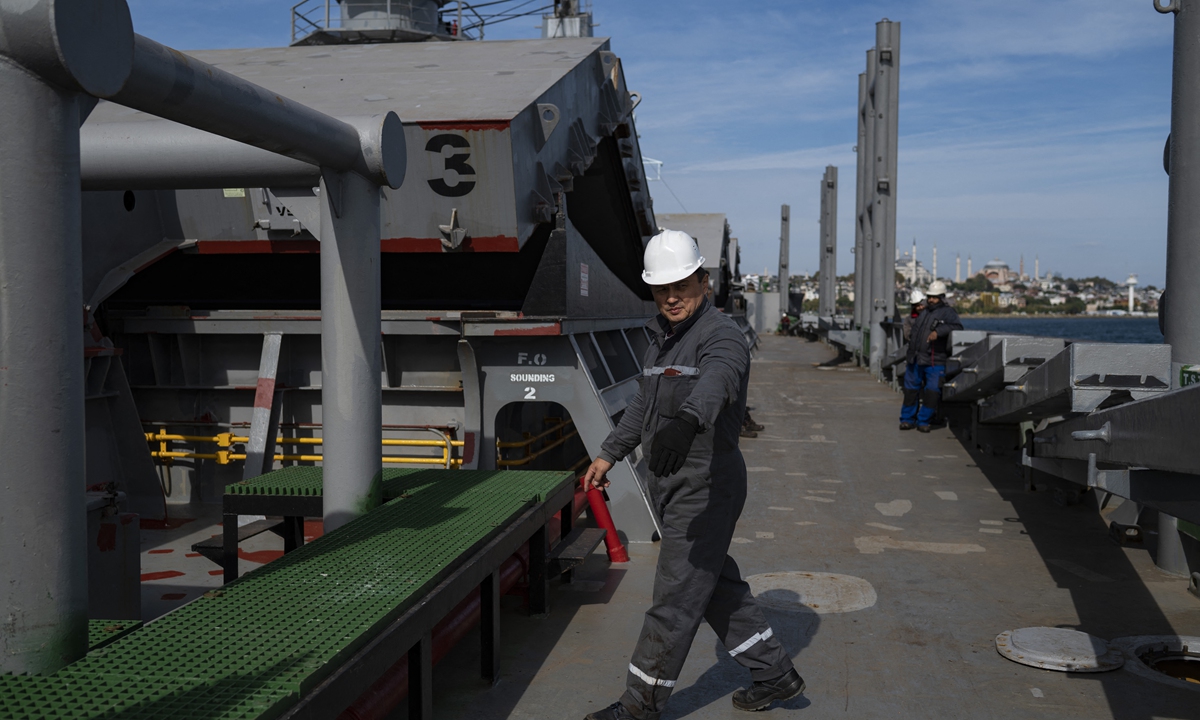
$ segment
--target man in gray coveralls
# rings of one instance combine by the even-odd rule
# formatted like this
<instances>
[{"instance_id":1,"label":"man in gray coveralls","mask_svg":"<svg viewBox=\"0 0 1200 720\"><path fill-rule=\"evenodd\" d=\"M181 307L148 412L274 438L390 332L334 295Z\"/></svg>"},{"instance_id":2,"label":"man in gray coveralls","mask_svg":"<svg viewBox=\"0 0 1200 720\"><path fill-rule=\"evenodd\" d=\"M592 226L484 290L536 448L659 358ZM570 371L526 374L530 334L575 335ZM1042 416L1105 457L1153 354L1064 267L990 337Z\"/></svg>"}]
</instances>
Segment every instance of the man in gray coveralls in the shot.
<instances>
[{"instance_id":1,"label":"man in gray coveralls","mask_svg":"<svg viewBox=\"0 0 1200 720\"><path fill-rule=\"evenodd\" d=\"M640 443L648 451L649 493L663 523L653 600L628 669L627 690L617 703L588 715L586 720L658 719L674 687L702 618L707 621L732 657L751 672L752 687L733 693L734 707L753 712L800 694L805 686L759 608L728 549L747 493L746 468L737 443L746 404L750 353L740 329L706 300L708 277L694 240L685 233L667 230L652 238L645 252L643 279L650 285L660 314L648 323L655 338L644 359L638 391L586 473L585 482L591 487L607 487L606 472Z\"/></svg>"}]
</instances>

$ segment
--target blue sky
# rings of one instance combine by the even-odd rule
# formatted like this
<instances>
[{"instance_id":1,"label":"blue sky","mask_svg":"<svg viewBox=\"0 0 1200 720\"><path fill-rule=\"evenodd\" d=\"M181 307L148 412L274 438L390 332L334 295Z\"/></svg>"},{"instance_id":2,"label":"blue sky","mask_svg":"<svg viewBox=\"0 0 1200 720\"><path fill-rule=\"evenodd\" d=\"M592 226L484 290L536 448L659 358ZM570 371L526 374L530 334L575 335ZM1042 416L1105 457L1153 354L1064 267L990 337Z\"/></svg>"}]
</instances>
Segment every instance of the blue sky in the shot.
<instances>
[{"instance_id":1,"label":"blue sky","mask_svg":"<svg viewBox=\"0 0 1200 720\"><path fill-rule=\"evenodd\" d=\"M664 161L663 174L679 201L657 183L650 184L659 211L725 212L743 247L743 271L776 269L780 203L792 205L792 271L816 270L818 183L826 164L839 166L839 274L852 272L857 79L874 38L874 23L884 17L902 23L897 234L904 250L917 238L919 258L928 265L932 244L939 247L939 274L953 276L955 253L973 257L975 268L997 255L1015 268L1022 253L1029 272L1037 255L1042 269L1078 277L1100 274L1118 280L1137 272L1143 284L1162 285L1164 279L1167 177L1162 168L1162 147L1169 130L1172 18L1154 12L1150 0L1057 0L855 2L761 1L756 3L593 0L597 33L612 37L630 86L644 97L636 117L644 155ZM288 0L130 0L136 31L181 49L286 45ZM537 38L537 18L526 18L488 30L489 39Z\"/></svg>"}]
</instances>

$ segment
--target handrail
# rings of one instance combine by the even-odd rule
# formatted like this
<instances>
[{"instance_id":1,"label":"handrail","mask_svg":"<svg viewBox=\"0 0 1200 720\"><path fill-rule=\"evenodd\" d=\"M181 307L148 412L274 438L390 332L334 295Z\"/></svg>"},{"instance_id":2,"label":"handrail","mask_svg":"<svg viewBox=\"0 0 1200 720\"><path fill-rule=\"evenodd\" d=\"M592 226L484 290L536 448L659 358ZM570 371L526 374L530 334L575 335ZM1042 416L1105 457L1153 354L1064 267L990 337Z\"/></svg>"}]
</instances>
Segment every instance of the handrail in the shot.
<instances>
[{"instance_id":1,"label":"handrail","mask_svg":"<svg viewBox=\"0 0 1200 720\"><path fill-rule=\"evenodd\" d=\"M164 460L169 464L174 459L201 459L214 460L221 465L246 460L246 454L229 450L236 444L248 442L250 437L236 435L232 433L220 433L211 436L168 433L163 428L156 432L143 433L146 441L158 443L159 448L150 452L152 458ZM417 457L382 455L382 463L419 464L435 464L449 468L461 466L463 459L453 457L453 447L465 447L465 441L452 439L443 431L431 428L412 428L428 430L440 436L437 440L384 438L380 444L385 447L426 447L443 449L440 457ZM214 443L219 449L214 453L205 453L171 450L168 446L169 442ZM319 462L323 460L322 454L290 454L283 453L273 455L273 461ZM323 439L318 437L300 438L276 437L275 442L279 445L323 445Z\"/></svg>"},{"instance_id":2,"label":"handrail","mask_svg":"<svg viewBox=\"0 0 1200 720\"><path fill-rule=\"evenodd\" d=\"M500 458L497 459L497 466L502 467L509 467L527 465L551 450L562 445L570 439L579 435L578 429L563 436L552 443L545 445L536 452L528 453L523 458L508 460Z\"/></svg>"},{"instance_id":3,"label":"handrail","mask_svg":"<svg viewBox=\"0 0 1200 720\"><path fill-rule=\"evenodd\" d=\"M541 433L526 438L520 441L496 441L497 453L496 463L498 467L511 467L527 465L545 454L549 451L562 445L570 439L579 435L578 430L574 430L569 433L563 434L563 430L575 423L570 419L564 420L554 417L548 417L543 421L557 423ZM504 459L502 449L523 448L525 452L522 457L513 459ZM557 439L547 444L543 444L536 452L532 450L532 445L556 434L558 435Z\"/></svg>"},{"instance_id":4,"label":"handrail","mask_svg":"<svg viewBox=\"0 0 1200 720\"><path fill-rule=\"evenodd\" d=\"M529 437L521 441L508 441L502 442L498 440L496 444L497 448L517 448L528 447L538 440L574 424L573 420L567 419L537 435ZM559 418L548 418L545 420L562 420Z\"/></svg>"}]
</instances>

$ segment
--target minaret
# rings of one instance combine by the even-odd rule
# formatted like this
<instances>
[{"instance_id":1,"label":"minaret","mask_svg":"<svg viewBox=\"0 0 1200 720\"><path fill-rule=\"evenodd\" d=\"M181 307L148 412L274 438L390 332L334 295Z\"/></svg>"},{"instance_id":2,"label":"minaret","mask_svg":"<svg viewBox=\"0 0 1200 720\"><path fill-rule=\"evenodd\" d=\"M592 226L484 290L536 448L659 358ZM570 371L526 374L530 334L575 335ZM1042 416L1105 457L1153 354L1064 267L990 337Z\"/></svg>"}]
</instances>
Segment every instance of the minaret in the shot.
<instances>
[{"instance_id":1,"label":"minaret","mask_svg":"<svg viewBox=\"0 0 1200 720\"><path fill-rule=\"evenodd\" d=\"M937 281L938 277L938 269L937 250L936 243L933 247L932 264L931 273L932 271L932 279Z\"/></svg>"},{"instance_id":2,"label":"minaret","mask_svg":"<svg viewBox=\"0 0 1200 720\"><path fill-rule=\"evenodd\" d=\"M955 283L962 283L961 270L961 257L960 253L956 253Z\"/></svg>"},{"instance_id":3,"label":"minaret","mask_svg":"<svg viewBox=\"0 0 1200 720\"><path fill-rule=\"evenodd\" d=\"M1040 264L1039 257L1035 254L1035 273L1034 271L1035 280L1040 282L1041 278L1040 273Z\"/></svg>"},{"instance_id":4,"label":"minaret","mask_svg":"<svg viewBox=\"0 0 1200 720\"><path fill-rule=\"evenodd\" d=\"M1026 278L1024 267L1024 261L1023 254L1021 254L1019 264L1019 280L1025 280Z\"/></svg>"},{"instance_id":5,"label":"minaret","mask_svg":"<svg viewBox=\"0 0 1200 720\"><path fill-rule=\"evenodd\" d=\"M968 279L972 277L972 260L969 254L967 264L967 275Z\"/></svg>"},{"instance_id":6,"label":"minaret","mask_svg":"<svg viewBox=\"0 0 1200 720\"><path fill-rule=\"evenodd\" d=\"M916 237L913 238L912 250L910 258L911 276L911 282L915 287L918 283L917 272L917 248Z\"/></svg>"}]
</instances>

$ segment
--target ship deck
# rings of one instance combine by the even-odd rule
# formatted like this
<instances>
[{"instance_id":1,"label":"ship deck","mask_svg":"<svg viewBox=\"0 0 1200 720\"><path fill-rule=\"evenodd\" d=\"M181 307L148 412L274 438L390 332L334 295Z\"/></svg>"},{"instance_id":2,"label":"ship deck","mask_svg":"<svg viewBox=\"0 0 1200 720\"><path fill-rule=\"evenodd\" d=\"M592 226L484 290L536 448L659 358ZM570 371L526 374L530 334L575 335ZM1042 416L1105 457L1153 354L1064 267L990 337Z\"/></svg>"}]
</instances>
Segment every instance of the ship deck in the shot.
<instances>
[{"instance_id":1,"label":"ship deck","mask_svg":"<svg viewBox=\"0 0 1200 720\"><path fill-rule=\"evenodd\" d=\"M878 599L872 607L845 612L783 611L766 608L769 620L807 682L805 695L777 706L762 717L847 718L1199 718L1200 693L1145 679L1125 669L1095 674L1053 672L1015 664L997 654L993 639L1004 630L1033 626L1072 627L1108 640L1130 635L1200 635L1200 599L1187 593L1187 581L1156 569L1148 549L1121 548L1108 539L1105 517L1094 505L1057 506L1048 492L1027 492L1013 459L972 453L945 427L926 435L897 430L899 396L860 369L813 367L834 355L826 346L797 339L767 336L753 364L749 396L756 420L768 426L757 438L741 441L749 472L749 495L731 551L746 575L790 571L846 574L869 582ZM435 675L435 711L440 719L578 718L617 699L623 690L627 664L651 594L657 546L634 544L629 564L609 565L600 552L553 596L553 611L544 619L528 619L512 597L503 626L503 679L490 689L477 680L477 643L469 636L439 665ZM747 717L731 707L730 696L749 676L729 658L708 626L702 624L664 719ZM786 605L786 592L772 591L773 604Z\"/></svg>"},{"instance_id":2,"label":"ship deck","mask_svg":"<svg viewBox=\"0 0 1200 720\"><path fill-rule=\"evenodd\" d=\"M805 695L772 708L768 717L841 718L1200 718L1200 686L1188 691L1123 670L1092 674L1045 671L1009 662L996 652L994 638L1005 630L1034 626L1077 628L1107 640L1134 635L1200 635L1200 600L1187 592L1187 581L1156 569L1150 548L1119 547L1108 539L1106 517L1093 502L1060 508L1049 492L1027 492L1015 460L971 451L946 427L925 435L897 430L899 396L858 368L817 366L834 356L827 346L798 339L765 336L752 366L749 401L765 430L741 443L749 471L749 496L730 551L746 576L768 573L828 573L859 578L871 587L812 610L786 589L769 591L766 615L808 684ZM601 549L576 571L573 584L553 586L549 616L531 619L518 596L503 598L501 681L491 688L478 678L478 633L469 633L434 670L436 717L461 720L579 718L614 701L623 691L628 660L649 602L658 546L633 543L628 564L609 564ZM729 697L749 676L728 657L708 626L702 624L664 719L746 717L732 708ZM147 620L221 582L203 558L188 558L188 576L143 582L143 609ZM186 545L213 533L211 513L200 512L199 521L171 531L143 533L143 572L180 564ZM243 571L278 554L265 535L244 548Z\"/></svg>"}]
</instances>

